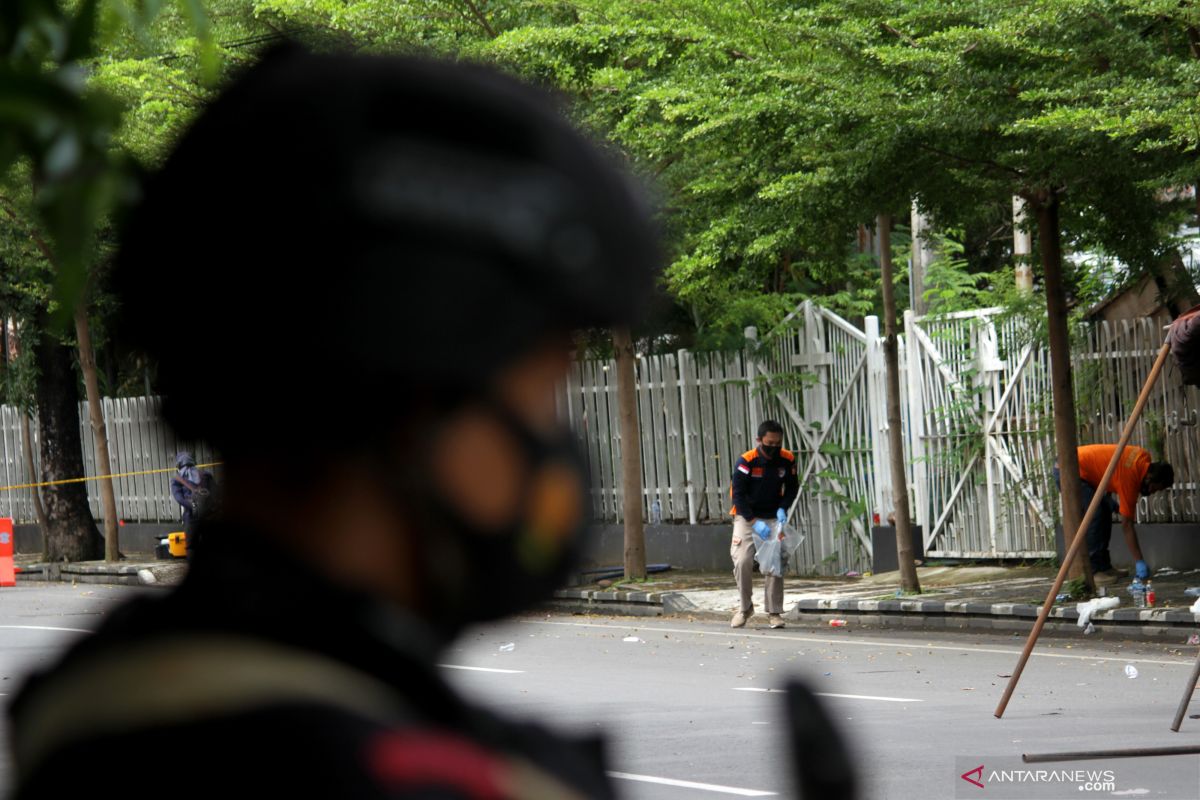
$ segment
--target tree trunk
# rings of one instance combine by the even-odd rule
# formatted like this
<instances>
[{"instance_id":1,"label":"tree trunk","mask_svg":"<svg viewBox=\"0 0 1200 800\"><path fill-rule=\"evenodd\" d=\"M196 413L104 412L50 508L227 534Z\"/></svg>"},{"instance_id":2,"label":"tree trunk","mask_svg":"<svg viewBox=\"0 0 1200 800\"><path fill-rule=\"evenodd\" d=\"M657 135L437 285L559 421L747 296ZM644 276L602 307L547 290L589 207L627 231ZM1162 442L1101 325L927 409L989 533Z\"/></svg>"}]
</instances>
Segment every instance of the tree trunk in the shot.
<instances>
[{"instance_id":1,"label":"tree trunk","mask_svg":"<svg viewBox=\"0 0 1200 800\"><path fill-rule=\"evenodd\" d=\"M631 332L627 329L613 330L613 343L616 354L619 418L621 442L624 530L624 575L626 579L646 577L646 565L642 503L641 449L635 391L634 353Z\"/></svg>"},{"instance_id":2,"label":"tree trunk","mask_svg":"<svg viewBox=\"0 0 1200 800\"><path fill-rule=\"evenodd\" d=\"M890 241L891 215L880 215L877 220L885 323L885 340L884 347L887 377L887 416L889 431L889 448L898 560L902 590L918 594L921 590L912 551L912 534L902 433L900 397L896 309Z\"/></svg>"},{"instance_id":3,"label":"tree trunk","mask_svg":"<svg viewBox=\"0 0 1200 800\"><path fill-rule=\"evenodd\" d=\"M83 477L84 473L78 409L78 388L71 349L57 341L53 334L43 333L38 338L35 354L39 372L36 389L40 434L42 477L43 481L57 481ZM47 518L47 557L53 561L80 561L97 559L102 552L100 537L89 509L85 485L77 482L45 487L43 494ZM50 325L44 318L36 328L43 330Z\"/></svg>"},{"instance_id":4,"label":"tree trunk","mask_svg":"<svg viewBox=\"0 0 1200 800\"><path fill-rule=\"evenodd\" d=\"M1064 539L1068 548L1081 522L1077 431L1068 325L1068 311L1062 273L1062 260L1059 217L1059 196L1051 190L1026 199L1036 208L1039 251L1042 265L1048 317L1048 334L1051 363L1051 375L1054 410L1055 439L1060 477ZM1072 578L1085 577L1089 586L1094 586L1086 548L1081 548L1075 562L1069 567L1068 576Z\"/></svg>"},{"instance_id":5,"label":"tree trunk","mask_svg":"<svg viewBox=\"0 0 1200 800\"><path fill-rule=\"evenodd\" d=\"M43 559L49 561L49 524L44 505L42 501L40 488L35 486L30 490L36 519L43 542ZM32 484L37 482L32 442L32 428L29 415L23 412L22 417L23 452L27 476Z\"/></svg>"},{"instance_id":6,"label":"tree trunk","mask_svg":"<svg viewBox=\"0 0 1200 800\"><path fill-rule=\"evenodd\" d=\"M1162 258L1152 263L1151 272L1160 300L1169 312L1172 319L1176 319L1182 314L1200 303L1200 297L1185 266L1179 250L1172 250Z\"/></svg>"},{"instance_id":7,"label":"tree trunk","mask_svg":"<svg viewBox=\"0 0 1200 800\"><path fill-rule=\"evenodd\" d=\"M37 472L33 454L31 421L28 411L22 403L21 412L22 438L22 448L26 474L30 483L37 483ZM21 344L15 326L11 324L11 318L4 317L0 322L3 326L3 351L0 355L0 361L6 373L10 365L10 360ZM36 519L43 544L43 559L47 559L48 543L48 523L39 488L35 486L30 489Z\"/></svg>"},{"instance_id":8,"label":"tree trunk","mask_svg":"<svg viewBox=\"0 0 1200 800\"><path fill-rule=\"evenodd\" d=\"M928 314L928 304L925 298L926 285L926 275L929 267L936 259L937 255L930 238L932 231L930 219L920 212L915 201L911 208L911 228L910 305L916 317Z\"/></svg>"},{"instance_id":9,"label":"tree trunk","mask_svg":"<svg viewBox=\"0 0 1200 800\"><path fill-rule=\"evenodd\" d=\"M75 322L80 364L83 375L89 408L90 424L95 443L97 458L97 471L104 515L105 561L114 563L120 559L117 511L114 487L111 478L111 466L102 401L99 391L97 369L90 337L90 329L87 313L87 304L81 299L75 310Z\"/></svg>"},{"instance_id":10,"label":"tree trunk","mask_svg":"<svg viewBox=\"0 0 1200 800\"><path fill-rule=\"evenodd\" d=\"M1026 228L1027 212L1027 204L1024 198L1018 195L1013 195L1013 254L1015 283L1018 290L1026 295L1033 292L1033 275L1030 261L1032 254L1032 233Z\"/></svg>"}]
</instances>

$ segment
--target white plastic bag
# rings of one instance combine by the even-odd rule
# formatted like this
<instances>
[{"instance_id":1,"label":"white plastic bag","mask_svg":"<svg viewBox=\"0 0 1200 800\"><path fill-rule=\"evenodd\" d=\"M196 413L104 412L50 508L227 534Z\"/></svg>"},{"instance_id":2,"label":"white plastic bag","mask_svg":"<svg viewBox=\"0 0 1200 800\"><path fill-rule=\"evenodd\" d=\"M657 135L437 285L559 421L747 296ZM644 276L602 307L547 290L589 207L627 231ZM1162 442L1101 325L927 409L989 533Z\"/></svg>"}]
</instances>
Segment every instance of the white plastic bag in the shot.
<instances>
[{"instance_id":1,"label":"white plastic bag","mask_svg":"<svg viewBox=\"0 0 1200 800\"><path fill-rule=\"evenodd\" d=\"M1092 615L1099 612L1110 610L1119 606L1119 599L1115 597L1105 597L1101 598L1097 598L1084 602L1077 603L1077 611L1079 615L1077 625L1084 629L1090 622Z\"/></svg>"},{"instance_id":2,"label":"white plastic bag","mask_svg":"<svg viewBox=\"0 0 1200 800\"><path fill-rule=\"evenodd\" d=\"M779 536L781 527L777 524L772 525L768 538L762 539L755 533L755 559L759 565L760 571L764 576L783 577L782 554L782 544Z\"/></svg>"}]
</instances>

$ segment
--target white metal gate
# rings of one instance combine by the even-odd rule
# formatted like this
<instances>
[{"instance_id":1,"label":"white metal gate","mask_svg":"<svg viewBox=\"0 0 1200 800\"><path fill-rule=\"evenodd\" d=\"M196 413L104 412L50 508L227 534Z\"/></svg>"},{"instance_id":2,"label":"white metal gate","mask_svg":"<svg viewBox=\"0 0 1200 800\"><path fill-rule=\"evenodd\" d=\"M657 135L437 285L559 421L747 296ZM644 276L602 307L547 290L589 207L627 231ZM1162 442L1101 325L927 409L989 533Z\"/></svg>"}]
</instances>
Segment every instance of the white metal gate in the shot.
<instances>
[{"instance_id":1,"label":"white metal gate","mask_svg":"<svg viewBox=\"0 0 1200 800\"><path fill-rule=\"evenodd\" d=\"M876 317L867 317L863 331L828 310L806 300L765 340L750 363L756 378L756 419L775 418L785 427L785 446L796 451L801 488L791 518L804 540L793 544L793 565L801 571L830 573L868 568L871 561L870 529L873 510L879 506L882 491L887 487L886 454L880 445L886 429L881 372L883 364Z\"/></svg>"},{"instance_id":2,"label":"white metal gate","mask_svg":"<svg viewBox=\"0 0 1200 800\"><path fill-rule=\"evenodd\" d=\"M910 344L908 398L915 519L923 528L927 553L942 557L1053 557L1054 551L1053 483L1049 473L1053 465L1052 409L1048 359L1043 351L1023 342L1018 324L996 320L1000 309L983 310L919 318L907 312L905 322Z\"/></svg>"}]
</instances>

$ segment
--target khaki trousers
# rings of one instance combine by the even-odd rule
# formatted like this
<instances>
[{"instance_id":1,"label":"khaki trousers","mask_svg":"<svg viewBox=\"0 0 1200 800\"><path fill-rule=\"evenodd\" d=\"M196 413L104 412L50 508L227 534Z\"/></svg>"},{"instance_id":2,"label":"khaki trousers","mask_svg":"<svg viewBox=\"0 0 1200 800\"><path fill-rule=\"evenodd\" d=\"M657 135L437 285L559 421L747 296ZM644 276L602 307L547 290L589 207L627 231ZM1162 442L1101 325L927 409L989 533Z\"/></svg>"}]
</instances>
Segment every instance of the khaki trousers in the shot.
<instances>
[{"instance_id":1,"label":"khaki trousers","mask_svg":"<svg viewBox=\"0 0 1200 800\"><path fill-rule=\"evenodd\" d=\"M734 565L733 570L740 597L740 610L748 613L752 607L752 602L754 551L754 535L752 525L739 515L734 517L734 522L730 554ZM765 610L769 614L783 614L784 585L781 577L765 576L764 599Z\"/></svg>"}]
</instances>

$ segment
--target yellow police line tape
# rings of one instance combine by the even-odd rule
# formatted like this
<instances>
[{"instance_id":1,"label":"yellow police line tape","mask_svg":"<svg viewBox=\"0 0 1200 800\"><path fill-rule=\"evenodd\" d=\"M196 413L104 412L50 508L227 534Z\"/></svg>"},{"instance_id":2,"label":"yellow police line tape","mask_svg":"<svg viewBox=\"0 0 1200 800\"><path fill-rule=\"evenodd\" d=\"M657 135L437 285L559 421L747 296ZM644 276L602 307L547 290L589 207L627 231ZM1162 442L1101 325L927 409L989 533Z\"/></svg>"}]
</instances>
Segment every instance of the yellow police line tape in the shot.
<instances>
[{"instance_id":1,"label":"yellow police line tape","mask_svg":"<svg viewBox=\"0 0 1200 800\"><path fill-rule=\"evenodd\" d=\"M0 492L30 488L37 488L49 486L103 480L109 480L119 478L172 472L176 472L177 468L160 469L121 473L114 474L107 476L100 476L66 479L55 481L22 484L0 487ZM199 468L205 468L221 466L223 462L214 462L205 464L195 465Z\"/></svg>"}]
</instances>

